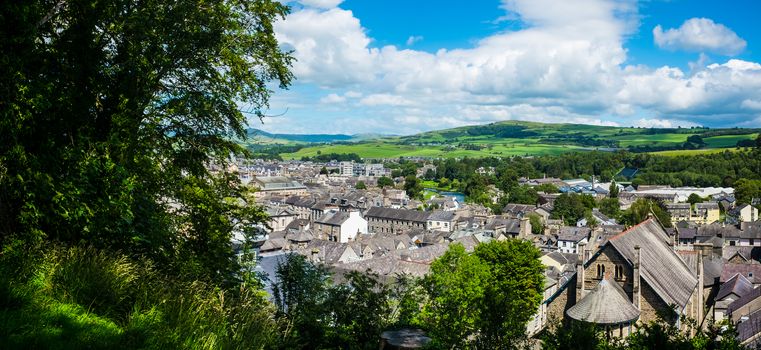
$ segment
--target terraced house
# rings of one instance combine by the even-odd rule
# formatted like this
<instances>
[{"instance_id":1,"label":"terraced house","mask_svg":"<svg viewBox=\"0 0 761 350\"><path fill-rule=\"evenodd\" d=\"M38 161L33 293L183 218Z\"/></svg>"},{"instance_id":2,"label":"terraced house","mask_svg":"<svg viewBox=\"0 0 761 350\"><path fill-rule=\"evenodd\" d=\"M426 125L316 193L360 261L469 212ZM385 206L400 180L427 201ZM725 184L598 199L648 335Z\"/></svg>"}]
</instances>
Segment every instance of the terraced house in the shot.
<instances>
[{"instance_id":1,"label":"terraced house","mask_svg":"<svg viewBox=\"0 0 761 350\"><path fill-rule=\"evenodd\" d=\"M431 213L422 211L402 209L397 209L382 207L372 207L365 212L365 218L368 222L369 232L374 233L389 233L396 234L408 232L414 230L426 230L427 226L428 218Z\"/></svg>"}]
</instances>

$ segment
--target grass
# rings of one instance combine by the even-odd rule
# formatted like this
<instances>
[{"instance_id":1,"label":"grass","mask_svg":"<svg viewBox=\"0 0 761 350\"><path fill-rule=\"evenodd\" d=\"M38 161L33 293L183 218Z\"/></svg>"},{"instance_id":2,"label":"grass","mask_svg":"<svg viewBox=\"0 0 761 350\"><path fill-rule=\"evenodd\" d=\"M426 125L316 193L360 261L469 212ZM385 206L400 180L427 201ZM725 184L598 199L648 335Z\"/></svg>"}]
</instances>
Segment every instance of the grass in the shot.
<instances>
[{"instance_id":1,"label":"grass","mask_svg":"<svg viewBox=\"0 0 761 350\"><path fill-rule=\"evenodd\" d=\"M683 150L671 150L667 151L651 152L651 154L663 156L690 156L695 155L710 154L721 153L726 151L731 152L736 152L742 150L746 150L747 148L738 149L736 148L705 148L707 149Z\"/></svg>"},{"instance_id":2,"label":"grass","mask_svg":"<svg viewBox=\"0 0 761 350\"><path fill-rule=\"evenodd\" d=\"M311 157L320 153L357 153L361 158L374 159L389 159L402 157L451 158L476 157L500 157L558 155L563 153L593 150L598 147L581 145L605 144L604 141L614 141L618 148L646 146L664 149L680 147L692 135L699 135L709 130L701 128L660 130L658 134L653 134L651 129L569 124L550 124L516 121L511 121L484 125L470 126L427 132L414 135L398 137L389 137L362 142L343 144L317 144L303 148L296 152L280 154L285 159L299 159L305 156ZM753 139L759 134L757 129L738 129L730 132L747 132L743 135L723 135L704 138L707 148L733 148L739 140Z\"/></svg>"},{"instance_id":3,"label":"grass","mask_svg":"<svg viewBox=\"0 0 761 350\"><path fill-rule=\"evenodd\" d=\"M28 277L18 277L12 271L17 263L0 253L0 348L7 349L217 349L243 348L260 349L274 344L276 335L271 307L261 290L242 288L238 291L225 291L198 281L183 281L163 275L153 270L149 264L139 263L121 255L90 248L65 248L53 246L48 248L42 259L35 263Z\"/></svg>"},{"instance_id":4,"label":"grass","mask_svg":"<svg viewBox=\"0 0 761 350\"><path fill-rule=\"evenodd\" d=\"M754 140L758 137L758 133L753 134L737 135L725 135L709 137L703 139L706 144L706 147L711 148L724 148L735 147L738 141L745 140Z\"/></svg>"},{"instance_id":5,"label":"grass","mask_svg":"<svg viewBox=\"0 0 761 350\"><path fill-rule=\"evenodd\" d=\"M376 141L364 143L331 145L321 145L303 148L296 152L280 154L285 159L299 159L303 157L314 157L318 151L323 154L332 153L355 153L364 158L374 158L378 159L385 158L412 157L451 158L499 156L505 157L509 156L538 155L556 155L569 152L584 150L585 148L576 146L533 144L524 142L520 144L516 142L497 144L492 147L479 150L470 150L458 148L453 150L449 149L445 146L416 146L396 144Z\"/></svg>"}]
</instances>

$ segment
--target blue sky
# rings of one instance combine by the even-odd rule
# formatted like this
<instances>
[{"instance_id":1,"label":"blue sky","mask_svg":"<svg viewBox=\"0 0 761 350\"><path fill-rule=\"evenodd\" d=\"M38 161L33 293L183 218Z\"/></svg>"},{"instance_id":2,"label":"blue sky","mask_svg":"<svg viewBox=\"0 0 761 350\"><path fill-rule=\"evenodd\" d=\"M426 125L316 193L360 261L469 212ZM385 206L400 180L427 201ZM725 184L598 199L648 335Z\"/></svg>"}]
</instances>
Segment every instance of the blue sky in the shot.
<instances>
[{"instance_id":1,"label":"blue sky","mask_svg":"<svg viewBox=\"0 0 761 350\"><path fill-rule=\"evenodd\" d=\"M294 51L296 80L288 91L275 90L268 115L284 115L251 124L271 132L302 133L374 133L401 134L505 120L523 120L651 127L706 125L712 127L761 126L761 33L752 17L761 12L761 1L672 1L549 0L439 1L303 0L289 3L293 12L275 27L282 47Z\"/></svg>"}]
</instances>

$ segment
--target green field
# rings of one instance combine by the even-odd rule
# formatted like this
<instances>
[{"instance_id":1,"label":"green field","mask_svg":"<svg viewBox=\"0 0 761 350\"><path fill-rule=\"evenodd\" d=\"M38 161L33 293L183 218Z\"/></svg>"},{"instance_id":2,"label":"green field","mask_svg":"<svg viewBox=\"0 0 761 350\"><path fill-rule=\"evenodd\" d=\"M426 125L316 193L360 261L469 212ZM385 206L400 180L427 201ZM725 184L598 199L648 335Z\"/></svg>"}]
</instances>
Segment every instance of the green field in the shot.
<instances>
[{"instance_id":1,"label":"green field","mask_svg":"<svg viewBox=\"0 0 761 350\"><path fill-rule=\"evenodd\" d=\"M721 153L727 151L732 152L736 152L740 150L747 150L747 148L705 148L707 149L683 150L675 150L654 152L650 152L650 154L665 156L685 156L705 154L710 154Z\"/></svg>"},{"instance_id":2,"label":"green field","mask_svg":"<svg viewBox=\"0 0 761 350\"><path fill-rule=\"evenodd\" d=\"M428 157L433 158L452 158L497 156L495 157L555 155L570 152L598 150L632 149L640 152L649 151L653 153L669 155L699 153L714 153L727 148L734 148L739 140L755 139L758 135L759 129L718 129L694 128L658 129L567 124L550 124L516 121L504 122L434 131L407 136L382 138L354 143L323 144L308 146L292 153L281 153L283 159L297 159L332 153L355 153L364 158ZM704 149L686 151L681 149L691 135L704 135Z\"/></svg>"}]
</instances>

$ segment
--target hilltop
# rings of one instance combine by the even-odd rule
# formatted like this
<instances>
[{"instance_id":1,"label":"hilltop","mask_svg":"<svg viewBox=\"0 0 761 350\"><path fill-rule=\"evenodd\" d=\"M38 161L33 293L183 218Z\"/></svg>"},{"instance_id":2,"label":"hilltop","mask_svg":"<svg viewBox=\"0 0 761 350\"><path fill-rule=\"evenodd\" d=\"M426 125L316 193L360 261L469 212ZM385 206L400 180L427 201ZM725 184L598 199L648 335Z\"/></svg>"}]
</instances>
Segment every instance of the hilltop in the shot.
<instances>
[{"instance_id":1,"label":"hilltop","mask_svg":"<svg viewBox=\"0 0 761 350\"><path fill-rule=\"evenodd\" d=\"M415 135L377 138L366 140L333 140L330 144L306 145L282 154L283 158L299 158L331 153L355 153L364 158L429 157L469 157L560 154L565 152L596 150L611 151L623 149L635 152L664 152L668 154L715 152L721 150L749 144L757 137L760 129L737 128L715 129L701 127L691 128L645 128L602 126L578 124L555 124L519 121L505 121L482 125L468 126L420 133Z\"/></svg>"}]
</instances>

